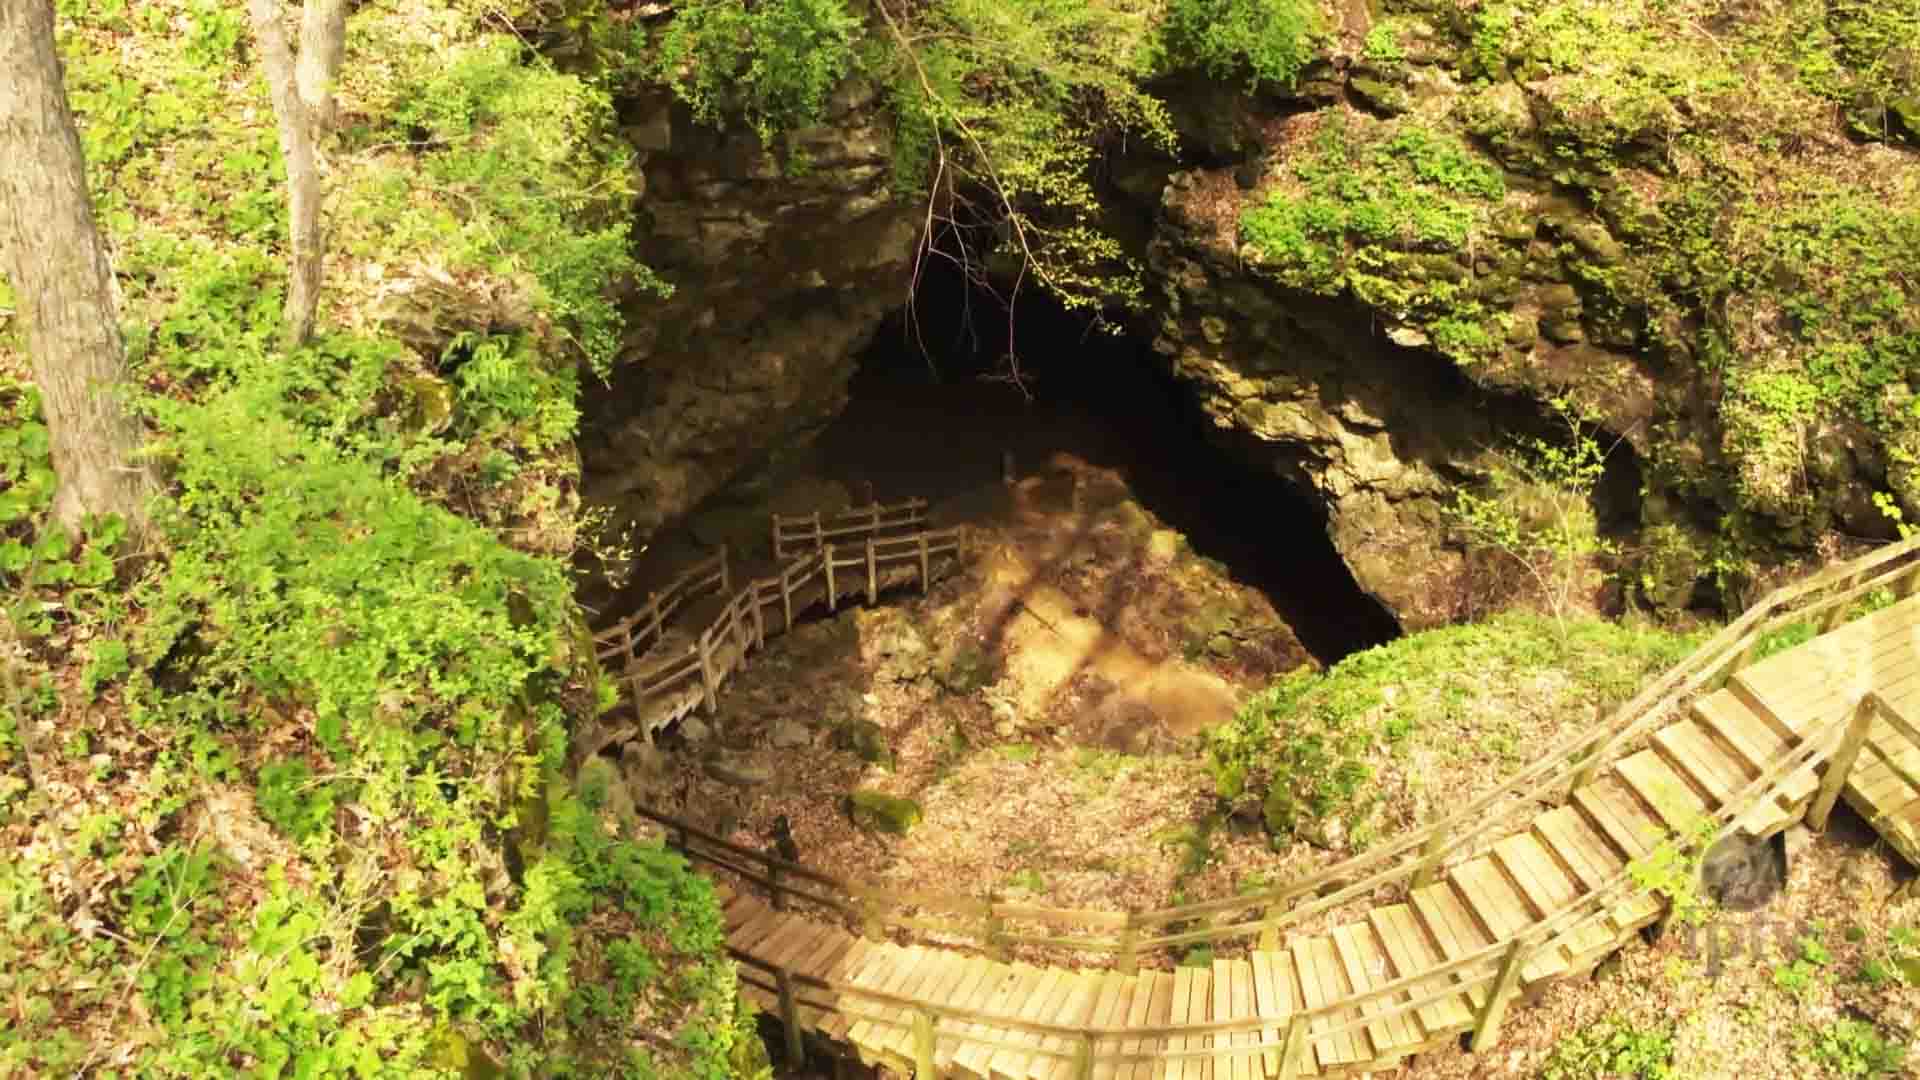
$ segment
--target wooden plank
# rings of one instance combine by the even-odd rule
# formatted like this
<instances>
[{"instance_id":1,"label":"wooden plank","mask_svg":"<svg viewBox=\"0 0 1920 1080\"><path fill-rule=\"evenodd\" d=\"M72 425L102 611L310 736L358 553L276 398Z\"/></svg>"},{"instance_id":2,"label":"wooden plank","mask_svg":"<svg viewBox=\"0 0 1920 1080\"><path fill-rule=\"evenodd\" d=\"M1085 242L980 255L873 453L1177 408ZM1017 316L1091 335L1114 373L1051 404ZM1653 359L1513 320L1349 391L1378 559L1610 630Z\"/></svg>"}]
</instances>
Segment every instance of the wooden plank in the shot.
<instances>
[{"instance_id":1,"label":"wooden plank","mask_svg":"<svg viewBox=\"0 0 1920 1080\"><path fill-rule=\"evenodd\" d=\"M1340 994L1340 998L1350 998L1364 993L1374 985L1360 958L1357 945L1352 941L1351 924L1344 924L1335 928L1326 935L1332 948L1334 963L1348 989ZM1392 1043L1384 1023L1374 1023L1354 1031L1355 1050L1370 1062L1385 1055ZM1356 1015L1369 1016L1381 1011L1382 1005L1371 1001L1339 1014L1343 1021Z\"/></svg>"},{"instance_id":2,"label":"wooden plank","mask_svg":"<svg viewBox=\"0 0 1920 1080\"><path fill-rule=\"evenodd\" d=\"M833 964L827 976L837 983L845 985L851 984L857 973L865 964L866 954L874 946L871 942L855 937L847 949ZM853 1021L842 1012L838 1011L840 1003L845 1000L853 1007L851 999L837 991L831 991L826 996L834 1005L834 1010L820 1021L819 1028L824 1034L837 1039L844 1038Z\"/></svg>"},{"instance_id":3,"label":"wooden plank","mask_svg":"<svg viewBox=\"0 0 1920 1080\"><path fill-rule=\"evenodd\" d=\"M1024 987L1030 976L1037 976L1037 969L1025 964L1009 965L995 963L985 980L990 990L978 1011L994 1015L1009 1015L1015 1011ZM955 1066L970 1073L983 1075L994 1050L979 1040L998 1037L1004 1030L984 1021L968 1023L963 1033L970 1039L954 1055Z\"/></svg>"},{"instance_id":4,"label":"wooden plank","mask_svg":"<svg viewBox=\"0 0 1920 1080\"><path fill-rule=\"evenodd\" d=\"M876 1056L893 1031L907 1026L907 1010L903 1007L885 1003L871 998L853 997L855 1007L871 1015L855 1021L846 1038L866 1056ZM862 988L893 994L899 993L906 982L913 977L915 968L925 950L923 946L912 945L904 949L895 948L876 957L873 972L856 985Z\"/></svg>"},{"instance_id":5,"label":"wooden plank","mask_svg":"<svg viewBox=\"0 0 1920 1080\"><path fill-rule=\"evenodd\" d=\"M1046 1017L1047 1022L1070 1028L1082 1028L1088 1025L1100 991L1099 973L1074 971L1067 974L1066 981L1067 993L1058 1008ZM1063 1034L1047 1036L1042 1043L1043 1047L1059 1051L1067 1057L1036 1057L1028 1072L1029 1080L1074 1080L1074 1055L1079 1045L1080 1039Z\"/></svg>"},{"instance_id":6,"label":"wooden plank","mask_svg":"<svg viewBox=\"0 0 1920 1080\"><path fill-rule=\"evenodd\" d=\"M1193 982L1189 1014L1189 1023L1203 1024L1212 1018L1211 997L1212 972L1207 968L1195 967L1193 971ZM1216 1080L1212 1061L1202 1058L1187 1061L1184 1074L1187 1080ZM1211 1046L1211 1037L1206 1035L1190 1035L1187 1040L1187 1049L1204 1049Z\"/></svg>"},{"instance_id":7,"label":"wooden plank","mask_svg":"<svg viewBox=\"0 0 1920 1080\"><path fill-rule=\"evenodd\" d=\"M1336 953L1354 995L1361 995L1390 980L1368 924L1360 922L1338 926L1330 933ZM1392 1060L1401 1051L1417 1043L1418 1039L1409 1034L1403 1018L1393 1017L1385 1020L1370 1023L1363 1029L1371 1045L1371 1058ZM1362 1015L1371 1016L1391 1009L1394 1000L1378 999L1358 1006Z\"/></svg>"},{"instance_id":8,"label":"wooden plank","mask_svg":"<svg viewBox=\"0 0 1920 1080\"><path fill-rule=\"evenodd\" d=\"M1753 768L1763 769L1790 749L1787 743L1771 726L1736 695L1725 689L1695 701L1692 707L1693 715L1715 732Z\"/></svg>"},{"instance_id":9,"label":"wooden plank","mask_svg":"<svg viewBox=\"0 0 1920 1080\"><path fill-rule=\"evenodd\" d=\"M1232 987L1232 1019L1253 1019L1257 1017L1253 971L1250 959L1238 958L1232 962L1230 976ZM1249 1053L1235 1056L1232 1072L1234 1080L1259 1080L1262 1075L1259 1057ZM1234 1046L1242 1048L1250 1048L1259 1045L1259 1035L1253 1031L1234 1035Z\"/></svg>"},{"instance_id":10,"label":"wooden plank","mask_svg":"<svg viewBox=\"0 0 1920 1080\"><path fill-rule=\"evenodd\" d=\"M1691 719L1659 729L1652 738L1653 745L1671 766L1697 788L1706 791L1715 806L1721 806L1750 779L1745 767L1714 745L1705 728Z\"/></svg>"},{"instance_id":11,"label":"wooden plank","mask_svg":"<svg viewBox=\"0 0 1920 1080\"><path fill-rule=\"evenodd\" d=\"M1616 771L1638 797L1658 815L1672 831L1683 834L1691 832L1710 809L1706 802L1683 777L1672 768L1653 750L1643 750L1620 761L1616 766Z\"/></svg>"},{"instance_id":12,"label":"wooden plank","mask_svg":"<svg viewBox=\"0 0 1920 1080\"><path fill-rule=\"evenodd\" d=\"M1374 909L1368 915L1385 948L1396 978L1407 977L1440 965L1445 960L1419 925L1410 905L1396 904ZM1418 1022L1430 1035L1471 1024L1473 1016L1464 999L1457 996L1443 999L1422 1007L1417 1013ZM1419 996L1440 988L1449 980L1442 978L1419 984L1412 992Z\"/></svg>"},{"instance_id":13,"label":"wooden plank","mask_svg":"<svg viewBox=\"0 0 1920 1080\"><path fill-rule=\"evenodd\" d=\"M1291 1003L1275 969L1276 953L1264 950L1256 950L1250 953L1256 1014L1262 1021L1275 1022L1285 1020L1291 1013ZM1279 1067L1279 1046L1283 1032L1276 1029L1262 1031L1259 1037L1261 1044L1267 1048L1263 1058L1262 1075L1276 1075Z\"/></svg>"},{"instance_id":14,"label":"wooden plank","mask_svg":"<svg viewBox=\"0 0 1920 1080\"><path fill-rule=\"evenodd\" d=\"M847 983L852 990L884 990L904 975L905 957L897 946L886 944L870 948L865 955L863 963ZM845 1035L846 1042L864 1049L875 1023L872 1015L864 1015L851 1022ZM842 995L847 1005L864 1013L877 1015L889 1011L873 1000L855 991Z\"/></svg>"},{"instance_id":15,"label":"wooden plank","mask_svg":"<svg viewBox=\"0 0 1920 1080\"><path fill-rule=\"evenodd\" d=\"M1046 1020L1067 973L1057 968L1042 969L1041 975L1019 1007L1017 1016L1024 1021L1037 1022ZM1024 1077L1032 1056L1023 1050L1005 1049L995 1053L989 1065L992 1075L1014 1078ZM1011 1031L1006 1038L1019 1047L1039 1047L1042 1036L1030 1031Z\"/></svg>"},{"instance_id":16,"label":"wooden plank","mask_svg":"<svg viewBox=\"0 0 1920 1080\"><path fill-rule=\"evenodd\" d=\"M1494 854L1506 871L1511 881L1517 885L1528 904L1534 919L1540 919L1577 897L1578 890L1545 846L1531 833L1517 833L1504 838L1494 846Z\"/></svg>"},{"instance_id":17,"label":"wooden plank","mask_svg":"<svg viewBox=\"0 0 1920 1080\"><path fill-rule=\"evenodd\" d=\"M1150 993L1147 997L1146 1027L1153 1028L1163 1027L1171 1023L1172 1007L1177 981L1173 973L1155 971L1142 973L1139 977L1150 981ZM1168 1070L1161 1064L1140 1064L1135 1066L1133 1080L1164 1080ZM1155 1052L1170 1045L1170 1041L1162 1037L1149 1037L1135 1042L1132 1047L1136 1051ZM1136 990L1136 1003L1141 996Z\"/></svg>"},{"instance_id":18,"label":"wooden plank","mask_svg":"<svg viewBox=\"0 0 1920 1080\"><path fill-rule=\"evenodd\" d=\"M784 927L787 923L784 915L763 906L758 913L735 929L729 934L727 940L730 947L751 955L757 955L753 948L770 934Z\"/></svg>"},{"instance_id":19,"label":"wooden plank","mask_svg":"<svg viewBox=\"0 0 1920 1080\"><path fill-rule=\"evenodd\" d=\"M1571 801L1622 856L1629 861L1650 852L1670 831L1638 803L1616 776L1609 775L1594 784L1574 792Z\"/></svg>"},{"instance_id":20,"label":"wooden plank","mask_svg":"<svg viewBox=\"0 0 1920 1080\"><path fill-rule=\"evenodd\" d=\"M1360 957L1376 986L1399 978L1384 948L1384 939L1380 937L1370 918L1367 922L1355 924L1353 937L1360 950ZM1426 1037L1416 1013L1404 1013L1386 1020L1389 1032L1395 1043L1394 1048L1402 1053L1421 1044ZM1396 1006L1411 999L1410 992L1400 992L1388 999L1391 1005Z\"/></svg>"},{"instance_id":21,"label":"wooden plank","mask_svg":"<svg viewBox=\"0 0 1920 1080\"><path fill-rule=\"evenodd\" d=\"M947 992L946 1003L963 1010L976 1011L981 1009L994 989L995 979L994 963L984 956L971 956L964 959L960 975ZM951 1037L937 1038L935 1044L935 1065L937 1071L944 1072L949 1068L972 1025L970 1021L949 1021L941 1026L941 1034L951 1033Z\"/></svg>"},{"instance_id":22,"label":"wooden plank","mask_svg":"<svg viewBox=\"0 0 1920 1080\"><path fill-rule=\"evenodd\" d=\"M1092 1014L1091 1025L1100 1028L1117 1028L1126 1026L1133 988L1138 984L1135 978L1110 970L1100 974L1101 989ZM1109 1038L1096 1041L1094 1045L1094 1067L1091 1080L1114 1080L1117 1068L1110 1058L1121 1051L1122 1040Z\"/></svg>"},{"instance_id":23,"label":"wooden plank","mask_svg":"<svg viewBox=\"0 0 1920 1080\"><path fill-rule=\"evenodd\" d=\"M1492 942L1466 908L1450 884L1444 881L1412 892L1410 896L1413 909L1422 925L1449 962L1478 951ZM1476 1012L1485 1005L1485 987L1476 985L1466 989L1471 1008Z\"/></svg>"},{"instance_id":24,"label":"wooden plank","mask_svg":"<svg viewBox=\"0 0 1920 1080\"><path fill-rule=\"evenodd\" d=\"M921 965L926 974L904 987L902 992L931 1005L950 1005L956 985L966 972L965 956L942 949L932 949ZM884 1045L887 1052L910 1060L914 1054L910 1011L896 1032L888 1036ZM936 1051L942 1037L957 1030L956 1022L931 1013L934 1020Z\"/></svg>"},{"instance_id":25,"label":"wooden plank","mask_svg":"<svg viewBox=\"0 0 1920 1080\"><path fill-rule=\"evenodd\" d=\"M1595 834L1577 810L1568 806L1562 806L1536 817L1532 824L1534 831L1572 873L1584 891L1592 891L1604 887L1625 865L1601 837Z\"/></svg>"},{"instance_id":26,"label":"wooden plank","mask_svg":"<svg viewBox=\"0 0 1920 1080\"><path fill-rule=\"evenodd\" d=\"M1170 1013L1168 1020L1169 1026L1182 1026L1192 1022L1194 984L1194 968L1180 965L1173 973L1173 987ZM1188 1067L1193 1062L1180 1061L1169 1063L1164 1073L1166 1080L1186 1080ZM1164 1044L1168 1051L1182 1051L1190 1048L1188 1037L1183 1034L1169 1036Z\"/></svg>"},{"instance_id":27,"label":"wooden plank","mask_svg":"<svg viewBox=\"0 0 1920 1080\"><path fill-rule=\"evenodd\" d=\"M1305 1008L1319 1011L1344 996L1346 990L1340 979L1337 960L1330 941L1322 934L1291 943L1292 953L1298 970ZM1363 1060L1351 1031L1309 1041L1316 1059L1323 1069L1329 1069ZM1330 1016L1317 1016L1309 1027L1310 1037L1332 1025Z\"/></svg>"},{"instance_id":28,"label":"wooden plank","mask_svg":"<svg viewBox=\"0 0 1920 1080\"><path fill-rule=\"evenodd\" d=\"M1497 940L1506 940L1517 936L1535 921L1518 892L1506 879L1490 856L1482 856L1452 866L1449 875L1481 926Z\"/></svg>"},{"instance_id":29,"label":"wooden plank","mask_svg":"<svg viewBox=\"0 0 1920 1080\"><path fill-rule=\"evenodd\" d=\"M1210 971L1210 994L1209 1017L1215 1021L1236 1019L1234 995L1234 964L1241 962L1225 958L1215 958ZM1229 1052L1215 1059L1211 1067L1216 1080L1245 1080L1236 1076L1235 1059ZM1211 1037L1211 1045L1218 1049L1229 1050L1243 1040L1239 1036L1230 1033ZM1252 1059L1241 1061L1242 1067Z\"/></svg>"}]
</instances>

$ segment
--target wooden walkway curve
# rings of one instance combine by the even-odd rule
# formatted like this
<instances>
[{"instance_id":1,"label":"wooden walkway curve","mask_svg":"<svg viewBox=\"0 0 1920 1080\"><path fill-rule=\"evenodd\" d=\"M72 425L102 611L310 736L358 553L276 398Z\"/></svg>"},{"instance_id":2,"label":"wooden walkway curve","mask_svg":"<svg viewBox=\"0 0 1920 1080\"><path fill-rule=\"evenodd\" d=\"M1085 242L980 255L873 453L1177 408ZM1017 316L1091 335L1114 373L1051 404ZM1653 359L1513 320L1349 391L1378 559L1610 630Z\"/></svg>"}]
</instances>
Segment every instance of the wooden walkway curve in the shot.
<instances>
[{"instance_id":1,"label":"wooden walkway curve","mask_svg":"<svg viewBox=\"0 0 1920 1080\"><path fill-rule=\"evenodd\" d=\"M1764 838L1805 817L1818 828L1843 796L1908 860L1920 860L1920 734L1905 717L1920 716L1920 598L1906 599L1920 570L1919 539L1891 546L1772 593L1594 729L1583 732L1450 817L1320 873L1260 894L1149 912L1090 912L1015 906L964 896L905 895L841 881L723 841L661 816L676 847L758 889L724 890L728 940L748 995L783 1018L794 1054L808 1032L836 1041L868 1062L923 1076L1244 1080L1367 1073L1470 1033L1474 1050L1493 1044L1508 1006L1524 992L1587 970L1663 914L1663 901L1636 880L1646 857L1740 832ZM1001 950L1016 941L1113 954L1108 971L1006 962ZM1250 939L1253 949L1207 966L1141 971L1140 956L1193 944ZM886 940L888 926L978 939L981 950ZM1365 910L1327 931L1281 933L1357 903ZM1490 812L1503 799L1551 807L1526 820ZM1077 929L1087 936L1017 933L1022 922ZM1812 639L1759 660L1764 649L1795 632ZM930 908L958 914L946 920L910 914Z\"/></svg>"},{"instance_id":2,"label":"wooden walkway curve","mask_svg":"<svg viewBox=\"0 0 1920 1080\"><path fill-rule=\"evenodd\" d=\"M780 571L734 588L727 546L682 573L631 614L593 634L598 662L622 668L618 680L631 713L619 712L572 741L577 760L592 756L612 742L636 735L650 741L658 731L701 708L713 713L721 686L769 636L790 630L798 614L823 601L830 612L844 600L864 595L873 604L884 590L915 583L924 594L937 574L953 566L960 554L960 530L927 528L925 500L913 499L890 505L875 504L827 515L772 516L772 544ZM709 596L724 601L706 619L695 640L681 649L661 649L677 614Z\"/></svg>"}]
</instances>

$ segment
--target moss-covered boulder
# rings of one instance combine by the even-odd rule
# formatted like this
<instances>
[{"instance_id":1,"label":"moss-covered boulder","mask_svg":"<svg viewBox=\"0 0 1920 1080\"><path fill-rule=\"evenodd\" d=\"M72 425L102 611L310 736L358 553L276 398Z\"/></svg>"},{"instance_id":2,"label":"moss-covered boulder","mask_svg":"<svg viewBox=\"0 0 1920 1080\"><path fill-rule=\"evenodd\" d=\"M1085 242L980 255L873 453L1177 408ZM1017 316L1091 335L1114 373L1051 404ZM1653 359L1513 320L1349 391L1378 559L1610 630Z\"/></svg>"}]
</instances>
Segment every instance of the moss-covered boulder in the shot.
<instances>
[{"instance_id":1,"label":"moss-covered boulder","mask_svg":"<svg viewBox=\"0 0 1920 1080\"><path fill-rule=\"evenodd\" d=\"M846 720L835 729L833 736L833 745L837 748L854 754L867 763L890 769L893 763L893 754L884 728L870 720L856 718Z\"/></svg>"},{"instance_id":2,"label":"moss-covered boulder","mask_svg":"<svg viewBox=\"0 0 1920 1080\"><path fill-rule=\"evenodd\" d=\"M869 789L858 789L848 796L849 813L856 825L897 835L905 835L922 820L922 810L918 803L912 800Z\"/></svg>"}]
</instances>

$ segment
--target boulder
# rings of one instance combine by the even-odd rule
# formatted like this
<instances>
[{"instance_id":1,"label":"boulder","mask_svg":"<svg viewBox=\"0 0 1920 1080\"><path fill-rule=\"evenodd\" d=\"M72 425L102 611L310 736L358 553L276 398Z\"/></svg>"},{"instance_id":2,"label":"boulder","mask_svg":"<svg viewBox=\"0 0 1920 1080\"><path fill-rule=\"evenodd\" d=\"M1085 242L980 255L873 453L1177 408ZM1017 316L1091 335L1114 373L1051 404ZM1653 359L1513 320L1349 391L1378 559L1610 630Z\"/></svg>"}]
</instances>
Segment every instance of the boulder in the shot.
<instances>
[{"instance_id":1,"label":"boulder","mask_svg":"<svg viewBox=\"0 0 1920 1080\"><path fill-rule=\"evenodd\" d=\"M1724 910L1747 913L1764 906L1781 890L1785 881L1786 861L1783 843L1772 839L1757 839L1737 833L1713 845L1702 859L1700 870L1702 891Z\"/></svg>"},{"instance_id":2,"label":"boulder","mask_svg":"<svg viewBox=\"0 0 1920 1080\"><path fill-rule=\"evenodd\" d=\"M719 752L707 758L704 763L705 771L716 780L737 787L753 787L763 785L771 781L773 776L772 769L741 755L724 752Z\"/></svg>"},{"instance_id":3,"label":"boulder","mask_svg":"<svg viewBox=\"0 0 1920 1080\"><path fill-rule=\"evenodd\" d=\"M836 748L852 752L868 763L891 769L893 757L885 730L876 723L863 719L852 719L842 723L834 732L833 744Z\"/></svg>"},{"instance_id":4,"label":"boulder","mask_svg":"<svg viewBox=\"0 0 1920 1080\"><path fill-rule=\"evenodd\" d=\"M806 725L793 719L787 719L776 722L769 735L769 743L776 749L792 749L811 745L813 738L813 731Z\"/></svg>"},{"instance_id":5,"label":"boulder","mask_svg":"<svg viewBox=\"0 0 1920 1080\"><path fill-rule=\"evenodd\" d=\"M923 819L920 805L913 800L868 789L858 789L849 794L849 814L856 825L904 836Z\"/></svg>"}]
</instances>

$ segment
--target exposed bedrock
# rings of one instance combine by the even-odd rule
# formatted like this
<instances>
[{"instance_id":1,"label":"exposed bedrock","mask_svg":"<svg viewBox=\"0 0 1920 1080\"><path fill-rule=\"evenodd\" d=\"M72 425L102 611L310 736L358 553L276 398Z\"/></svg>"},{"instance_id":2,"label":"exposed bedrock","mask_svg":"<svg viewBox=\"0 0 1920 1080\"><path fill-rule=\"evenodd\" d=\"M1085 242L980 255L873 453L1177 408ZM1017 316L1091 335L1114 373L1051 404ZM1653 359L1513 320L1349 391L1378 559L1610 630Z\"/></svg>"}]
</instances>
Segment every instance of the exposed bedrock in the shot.
<instances>
[{"instance_id":1,"label":"exposed bedrock","mask_svg":"<svg viewBox=\"0 0 1920 1080\"><path fill-rule=\"evenodd\" d=\"M804 442L843 407L856 356L887 311L903 302L919 225L916 208L888 196L888 134L876 115L871 94L851 84L837 95L833 114L823 126L794 133L771 153L749 132L720 133L695 124L683 109L659 101L629 103L623 112L643 177L641 258L675 286L670 300L644 300L634 311L622 361L609 386L588 388L581 441L586 499L609 507L643 539L730 482Z\"/></svg>"}]
</instances>

